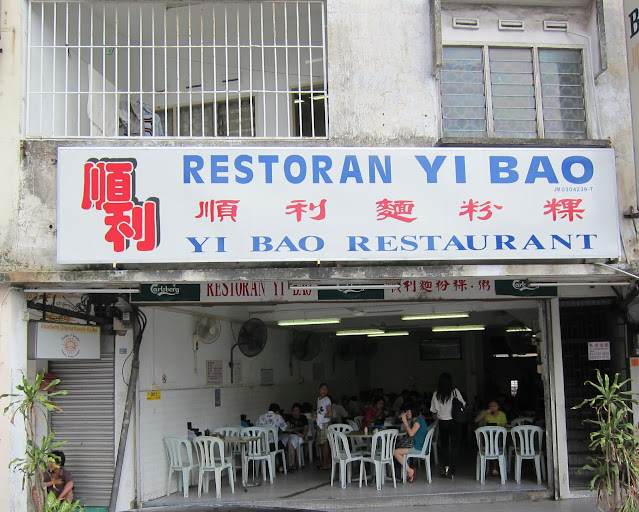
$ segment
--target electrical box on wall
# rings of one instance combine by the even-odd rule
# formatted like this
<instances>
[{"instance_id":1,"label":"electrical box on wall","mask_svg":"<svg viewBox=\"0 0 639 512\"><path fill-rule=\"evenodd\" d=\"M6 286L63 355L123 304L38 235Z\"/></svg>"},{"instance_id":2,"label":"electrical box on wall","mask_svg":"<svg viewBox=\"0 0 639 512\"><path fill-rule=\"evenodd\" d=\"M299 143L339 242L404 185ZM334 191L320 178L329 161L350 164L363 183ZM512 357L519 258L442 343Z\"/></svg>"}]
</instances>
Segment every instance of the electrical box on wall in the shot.
<instances>
[{"instance_id":1,"label":"electrical box on wall","mask_svg":"<svg viewBox=\"0 0 639 512\"><path fill-rule=\"evenodd\" d=\"M30 321L28 328L28 358L33 359L61 360L76 359L100 359L101 355L100 346L100 327L92 325L70 324L36 321Z\"/></svg>"}]
</instances>

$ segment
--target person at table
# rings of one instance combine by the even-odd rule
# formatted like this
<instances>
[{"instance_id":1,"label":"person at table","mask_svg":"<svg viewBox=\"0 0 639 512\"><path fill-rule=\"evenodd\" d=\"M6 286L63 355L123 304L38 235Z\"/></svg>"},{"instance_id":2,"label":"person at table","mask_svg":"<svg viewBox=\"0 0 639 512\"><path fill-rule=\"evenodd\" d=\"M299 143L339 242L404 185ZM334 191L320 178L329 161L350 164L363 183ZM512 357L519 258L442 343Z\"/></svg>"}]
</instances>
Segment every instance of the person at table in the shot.
<instances>
[{"instance_id":1,"label":"person at table","mask_svg":"<svg viewBox=\"0 0 639 512\"><path fill-rule=\"evenodd\" d=\"M362 427L370 427L379 425L383 425L387 415L385 409L385 403L383 397L379 396L376 396L373 401L373 405L367 409L366 413L364 418Z\"/></svg>"},{"instance_id":2,"label":"person at table","mask_svg":"<svg viewBox=\"0 0 639 512\"><path fill-rule=\"evenodd\" d=\"M505 413L501 411L497 400L491 400L488 404L488 408L479 412L475 419L475 422L482 426L493 426L506 427L507 423L507 417ZM498 461L494 460L490 460L490 469L493 476L499 476Z\"/></svg>"},{"instance_id":3,"label":"person at table","mask_svg":"<svg viewBox=\"0 0 639 512\"><path fill-rule=\"evenodd\" d=\"M290 427L290 433L288 437L289 456L290 466L292 470L298 469L296 453L302 442L306 440L309 432L309 425L307 417L302 414L302 408L301 404L296 402L292 406L292 413L288 420L288 424Z\"/></svg>"},{"instance_id":4,"label":"person at table","mask_svg":"<svg viewBox=\"0 0 639 512\"><path fill-rule=\"evenodd\" d=\"M341 404L332 400L331 397L332 413L333 413L332 420L333 423L343 423L349 416L348 412Z\"/></svg>"},{"instance_id":5,"label":"person at table","mask_svg":"<svg viewBox=\"0 0 639 512\"><path fill-rule=\"evenodd\" d=\"M501 411L498 403L495 399L488 402L488 407L478 413L475 419L475 423L477 423L481 426L495 426L506 427L507 423L507 417L505 413Z\"/></svg>"},{"instance_id":6,"label":"person at table","mask_svg":"<svg viewBox=\"0 0 639 512\"><path fill-rule=\"evenodd\" d=\"M327 470L331 470L331 464L330 449L327 436L328 431L328 427L331 421L332 415L332 404L328 394L328 385L322 382L319 387L319 393L316 410L313 414L316 425L316 443L320 447L322 459L321 463L317 469Z\"/></svg>"},{"instance_id":7,"label":"person at table","mask_svg":"<svg viewBox=\"0 0 639 512\"><path fill-rule=\"evenodd\" d=\"M275 427L282 432L286 432L289 427L281 415L281 409L277 403L270 403L268 412L261 415L258 419L257 426L264 427ZM286 437L279 438L277 448L275 445L273 434L269 432L268 441L272 451L276 449L284 448L287 441ZM284 470L283 466L284 460L278 467L278 472L283 472Z\"/></svg>"},{"instance_id":8,"label":"person at table","mask_svg":"<svg viewBox=\"0 0 639 512\"><path fill-rule=\"evenodd\" d=\"M410 452L420 452L423 447L428 430L426 420L421 413L417 404L405 404L400 407L399 417L407 434L408 435L398 438L394 454L395 459L403 466L405 456ZM407 479L410 483L414 482L416 475L416 470L407 465L406 469Z\"/></svg>"},{"instance_id":9,"label":"person at table","mask_svg":"<svg viewBox=\"0 0 639 512\"><path fill-rule=\"evenodd\" d=\"M444 464L443 477L454 478L456 470L456 465L459 452L461 433L460 425L456 424L452 417L453 396L456 397L465 407L466 403L460 391L454 387L452 377L449 372L444 372L439 376L437 390L432 394L430 410L435 419L439 419L439 438L444 452L443 456Z\"/></svg>"}]
</instances>

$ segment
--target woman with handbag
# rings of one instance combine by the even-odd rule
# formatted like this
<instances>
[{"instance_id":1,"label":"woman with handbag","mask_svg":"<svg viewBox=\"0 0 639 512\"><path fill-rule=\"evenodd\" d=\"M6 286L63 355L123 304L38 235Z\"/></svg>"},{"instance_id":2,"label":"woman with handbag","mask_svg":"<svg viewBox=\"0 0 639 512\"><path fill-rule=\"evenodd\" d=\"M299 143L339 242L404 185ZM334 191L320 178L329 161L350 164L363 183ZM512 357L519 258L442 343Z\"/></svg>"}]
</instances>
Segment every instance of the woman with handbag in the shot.
<instances>
[{"instance_id":1,"label":"woman with handbag","mask_svg":"<svg viewBox=\"0 0 639 512\"><path fill-rule=\"evenodd\" d=\"M417 405L413 404L405 405L401 407L399 416L406 431L407 435L398 438L394 452L395 459L403 466L405 456L413 449L419 451L423 448L424 442L428 431L428 427L425 419L421 414ZM410 483L414 482L416 475L416 470L407 465L406 469L407 479Z\"/></svg>"},{"instance_id":2,"label":"woman with handbag","mask_svg":"<svg viewBox=\"0 0 639 512\"><path fill-rule=\"evenodd\" d=\"M466 403L462 395L453 385L452 377L449 373L445 372L440 375L437 388L432 397L430 410L433 414L435 419L439 419L439 438L442 444L444 465L443 477L453 478L455 474L460 442L460 426L453 420L453 403L455 398L465 407Z\"/></svg>"}]
</instances>

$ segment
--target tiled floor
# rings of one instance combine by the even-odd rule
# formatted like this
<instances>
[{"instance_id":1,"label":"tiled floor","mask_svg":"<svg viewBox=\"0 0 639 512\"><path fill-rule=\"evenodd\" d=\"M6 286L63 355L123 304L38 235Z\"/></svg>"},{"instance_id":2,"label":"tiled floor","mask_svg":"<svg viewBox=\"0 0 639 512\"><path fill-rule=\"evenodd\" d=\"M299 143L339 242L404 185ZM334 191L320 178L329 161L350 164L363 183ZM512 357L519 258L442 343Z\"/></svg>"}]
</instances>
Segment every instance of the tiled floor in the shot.
<instances>
[{"instance_id":1,"label":"tiled floor","mask_svg":"<svg viewBox=\"0 0 639 512\"><path fill-rule=\"evenodd\" d=\"M397 477L397 488L393 487L392 481L387 481L381 491L376 490L374 480L366 486L359 487L357 470L353 472L353 481L345 490L341 488L337 469L334 486L330 487L330 471L320 471L314 467L275 476L273 484L259 480L262 485L247 488L246 493L237 481L235 493L231 493L228 483L224 478L221 499L215 499L215 483L211 482L209 493L198 499L196 486L191 486L188 498L184 498L181 492L147 502L143 507L153 507L165 505L248 505L256 507L272 507L275 503L278 507L309 509L309 510L383 507L389 510L396 506L410 504L417 506L424 504L433 505L453 504L461 500L481 502L511 501L515 499L544 499L551 495L544 483L538 486L532 472L524 467L521 484L516 484L512 478L508 479L505 485L501 485L499 477L487 476L485 485L475 480L474 465L468 464L459 470L454 480L441 478L434 468L432 484L427 482L423 466L419 469L416 483L402 485L399 471Z\"/></svg>"}]
</instances>

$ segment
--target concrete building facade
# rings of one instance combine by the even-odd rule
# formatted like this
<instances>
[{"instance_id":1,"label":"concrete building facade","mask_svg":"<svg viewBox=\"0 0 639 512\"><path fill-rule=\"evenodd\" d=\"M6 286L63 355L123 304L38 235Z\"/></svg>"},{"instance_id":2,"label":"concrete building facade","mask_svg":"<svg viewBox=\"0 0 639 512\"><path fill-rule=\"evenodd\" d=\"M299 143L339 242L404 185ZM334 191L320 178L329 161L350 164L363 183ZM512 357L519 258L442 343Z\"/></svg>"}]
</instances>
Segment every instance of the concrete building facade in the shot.
<instances>
[{"instance_id":1,"label":"concrete building facade","mask_svg":"<svg viewBox=\"0 0 639 512\"><path fill-rule=\"evenodd\" d=\"M77 423L85 415L106 418L107 446L91 444L90 454L104 454L100 474L82 465L77 430L60 419L52 419L85 477L76 494L87 502L123 510L166 494L162 436L186 433L186 422L203 430L237 422L241 413L255 421L271 402L314 401L318 383L328 381L336 397L356 395L375 389L433 391L440 371L449 371L469 399L530 394L522 410L534 410L547 432L548 492L559 499L570 496L584 452L579 420L569 409L582 398L581 384L599 369L629 375L637 331L633 317L637 258L637 195L623 1L619 0L522 1L424 0L387 1L83 2L3 0L0 15L0 145L2 182L0 206L0 390L13 389L22 375L44 370L68 378L70 417ZM456 326L479 325L482 330L440 335L433 317L411 325L404 346L391 337L344 344L328 326L304 328L318 335L315 357L296 357L293 348L301 332L277 324L282 320L337 317L344 328L376 328L386 333L401 330L403 315L469 312ZM42 334L28 334L36 322L100 325L96 356L84 357L89 348L46 356ZM24 452L22 431L1 421L0 493L9 497L9 511L26 510L28 499L7 463ZM253 354L243 348L240 331L255 317L263 321L269 336ZM204 319L215 319L215 340L193 337ZM126 443L120 441L128 409L133 412ZM115 474L119 486L99 486ZM528 332L515 340L507 328ZM139 374L130 372L139 350Z\"/></svg>"}]
</instances>

